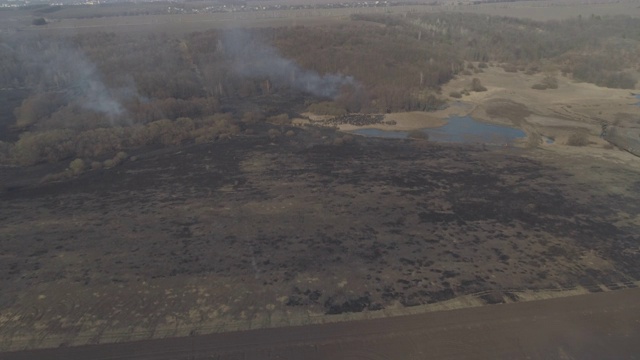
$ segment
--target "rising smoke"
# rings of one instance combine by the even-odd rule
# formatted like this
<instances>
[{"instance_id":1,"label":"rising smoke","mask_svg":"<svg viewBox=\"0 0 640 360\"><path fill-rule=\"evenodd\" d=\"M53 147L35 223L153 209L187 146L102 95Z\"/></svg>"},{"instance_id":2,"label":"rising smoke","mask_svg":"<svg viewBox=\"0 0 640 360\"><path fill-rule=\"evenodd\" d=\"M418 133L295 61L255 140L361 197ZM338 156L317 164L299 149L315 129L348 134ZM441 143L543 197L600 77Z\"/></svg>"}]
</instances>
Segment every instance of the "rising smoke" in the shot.
<instances>
[{"instance_id":1,"label":"rising smoke","mask_svg":"<svg viewBox=\"0 0 640 360\"><path fill-rule=\"evenodd\" d=\"M46 72L50 74L53 72L53 77L59 82L62 77L62 85L67 96L72 102L76 103L81 107L101 114L107 117L112 123L122 118L125 112L124 108L115 95L115 92L126 93L131 96L136 94L135 88L129 86L121 89L111 89L106 86L98 69L85 55L78 50L71 48L64 47L58 49L53 57L47 58L44 64Z\"/></svg>"},{"instance_id":2,"label":"rising smoke","mask_svg":"<svg viewBox=\"0 0 640 360\"><path fill-rule=\"evenodd\" d=\"M123 114L124 110L122 106L115 98L104 84L94 64L90 63L82 54L76 52L75 54L68 54L73 58L76 71L72 77L72 90L76 95L80 95L81 102L81 106L87 109L102 113L112 118L118 117Z\"/></svg>"},{"instance_id":3,"label":"rising smoke","mask_svg":"<svg viewBox=\"0 0 640 360\"><path fill-rule=\"evenodd\" d=\"M234 29L224 33L221 49L233 64L233 70L240 76L251 78L266 78L277 85L285 85L297 90L321 97L334 99L339 96L343 86L358 86L353 77L339 74L327 74L321 75L314 71L304 69L293 61L280 55L276 49L253 37L246 30Z\"/></svg>"},{"instance_id":4,"label":"rising smoke","mask_svg":"<svg viewBox=\"0 0 640 360\"><path fill-rule=\"evenodd\" d=\"M107 87L99 70L93 62L80 50L63 41L45 41L24 37L8 43L3 43L3 49L9 50L20 59L27 75L24 81L24 86L31 89L36 93L55 93L63 95L67 104L72 105L95 112L108 120L111 124L123 122L128 122L126 112L119 99L138 96L136 88L131 81L124 86L116 89Z\"/></svg>"}]
</instances>

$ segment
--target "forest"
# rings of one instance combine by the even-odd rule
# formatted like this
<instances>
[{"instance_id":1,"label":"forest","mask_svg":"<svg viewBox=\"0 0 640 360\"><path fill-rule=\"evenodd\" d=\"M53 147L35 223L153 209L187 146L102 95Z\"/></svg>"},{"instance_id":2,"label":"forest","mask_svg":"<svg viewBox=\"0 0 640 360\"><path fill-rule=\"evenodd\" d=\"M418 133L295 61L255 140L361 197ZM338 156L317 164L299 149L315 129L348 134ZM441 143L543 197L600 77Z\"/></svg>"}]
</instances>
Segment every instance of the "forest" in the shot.
<instances>
[{"instance_id":1,"label":"forest","mask_svg":"<svg viewBox=\"0 0 640 360\"><path fill-rule=\"evenodd\" d=\"M0 76L2 104L9 110L0 115L0 163L21 166L78 159L88 163L108 160L121 151L147 146L171 146L191 142L208 142L240 135L259 121L282 126L309 109L323 114L380 113L435 110L446 106L447 94L442 94L440 87L461 73L480 72L488 66L501 66L507 71L561 73L574 79L606 87L633 89L637 82L635 75L640 69L640 20L629 17L593 17L547 22L467 14L429 13L408 13L404 15L353 15L350 20L338 25L305 26L240 30L213 30L178 36L164 33L132 34L94 32L65 36L17 34L0 37Z\"/></svg>"}]
</instances>

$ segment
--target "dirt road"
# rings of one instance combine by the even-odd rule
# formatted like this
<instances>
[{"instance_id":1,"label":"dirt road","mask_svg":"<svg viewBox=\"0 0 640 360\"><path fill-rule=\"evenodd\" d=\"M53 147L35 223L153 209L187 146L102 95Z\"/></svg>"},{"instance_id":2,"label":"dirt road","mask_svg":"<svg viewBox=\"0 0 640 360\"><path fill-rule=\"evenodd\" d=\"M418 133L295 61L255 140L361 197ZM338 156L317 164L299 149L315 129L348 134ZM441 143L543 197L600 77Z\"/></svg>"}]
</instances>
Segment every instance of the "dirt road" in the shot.
<instances>
[{"instance_id":1,"label":"dirt road","mask_svg":"<svg viewBox=\"0 0 640 360\"><path fill-rule=\"evenodd\" d=\"M47 359L154 359L395 359L640 359L640 288L630 289L547 300L489 306L381 319L259 330L124 343L17 352L0 354L3 360Z\"/></svg>"}]
</instances>

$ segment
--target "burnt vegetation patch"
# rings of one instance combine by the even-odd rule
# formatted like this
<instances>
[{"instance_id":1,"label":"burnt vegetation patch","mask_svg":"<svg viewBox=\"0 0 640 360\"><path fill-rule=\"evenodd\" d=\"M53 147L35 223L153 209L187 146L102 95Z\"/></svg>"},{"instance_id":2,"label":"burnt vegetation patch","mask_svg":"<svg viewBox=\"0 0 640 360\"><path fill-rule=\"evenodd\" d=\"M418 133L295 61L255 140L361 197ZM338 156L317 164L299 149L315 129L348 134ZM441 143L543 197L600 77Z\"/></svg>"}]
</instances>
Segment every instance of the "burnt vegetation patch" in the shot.
<instances>
[{"instance_id":1,"label":"burnt vegetation patch","mask_svg":"<svg viewBox=\"0 0 640 360\"><path fill-rule=\"evenodd\" d=\"M579 201L584 185L573 185L571 176L561 170L524 157L520 150L483 149L471 146L427 144L418 151L412 142L365 138L340 146L328 144L336 133L330 130L298 129L296 136L273 140L262 134L218 142L152 150L115 168L86 173L70 181L37 185L1 194L0 217L6 225L0 232L1 256L11 253L14 259L3 267L2 287L10 296L20 290L17 285L71 282L86 287L108 284L138 284L144 281L164 282L187 277L211 277L242 285L258 295L284 297L281 306L295 310L304 308L328 314L370 311L397 304L415 306L448 300L460 295L517 287L537 289L582 285L597 292L596 285L606 283L613 287L626 287L640 274L638 254L629 250L638 240L637 227L615 225L618 211L634 212L634 195L612 197L593 192L589 206ZM585 273L581 258L592 250L615 269ZM55 259L62 254L79 254L88 260L80 266L63 268ZM29 225L47 216L58 220L49 228ZM517 297L501 293L504 301L517 301ZM17 177L28 178L32 173L15 171ZM62 220L75 218L78 226ZM565 270L568 263L576 270ZM488 303L500 300L487 298Z\"/></svg>"},{"instance_id":2,"label":"burnt vegetation patch","mask_svg":"<svg viewBox=\"0 0 640 360\"><path fill-rule=\"evenodd\" d=\"M324 302L325 313L329 315L334 315L344 313L358 313L356 312L379 310L383 308L382 304L372 303L371 296L368 292L361 296L351 297L340 296L330 297Z\"/></svg>"},{"instance_id":3,"label":"burnt vegetation patch","mask_svg":"<svg viewBox=\"0 0 640 360\"><path fill-rule=\"evenodd\" d=\"M292 295L290 295L286 303L287 306L307 306L311 305L318 304L322 296L322 291L317 289L315 290L307 289L303 291L299 287L295 286L292 291Z\"/></svg>"}]
</instances>

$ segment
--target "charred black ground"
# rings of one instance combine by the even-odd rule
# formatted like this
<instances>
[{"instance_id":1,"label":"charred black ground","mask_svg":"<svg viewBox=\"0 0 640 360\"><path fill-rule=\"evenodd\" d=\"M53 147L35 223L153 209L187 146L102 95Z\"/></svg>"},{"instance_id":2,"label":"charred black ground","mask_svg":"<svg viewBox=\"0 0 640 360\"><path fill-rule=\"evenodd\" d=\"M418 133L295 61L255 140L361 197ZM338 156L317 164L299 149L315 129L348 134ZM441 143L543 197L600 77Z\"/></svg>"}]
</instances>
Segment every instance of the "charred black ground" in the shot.
<instances>
[{"instance_id":1,"label":"charred black ground","mask_svg":"<svg viewBox=\"0 0 640 360\"><path fill-rule=\"evenodd\" d=\"M5 190L0 207L1 237L2 307L20 309L20 292L45 285L97 287L121 284L133 288L148 280L161 285L166 279L203 279L213 276L224 283L240 283L252 292L256 306L278 301L283 308L302 307L329 314L381 309L398 304L409 306L437 302L461 295L491 290L483 299L488 303L518 300L511 290L564 288L582 285L593 291L631 286L640 276L637 225L620 220L639 212L635 182L629 180L627 196L599 192L597 183L576 182L575 174L536 160L535 151L428 144L424 142L358 138L342 145L327 145L333 132L293 130L296 135L272 139L260 136L154 151L113 169L88 172L71 181ZM620 184L634 176L632 172L620 170ZM230 304L233 313L247 310Z\"/></svg>"}]
</instances>

